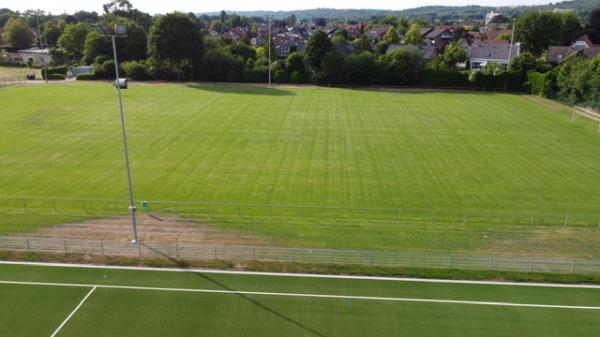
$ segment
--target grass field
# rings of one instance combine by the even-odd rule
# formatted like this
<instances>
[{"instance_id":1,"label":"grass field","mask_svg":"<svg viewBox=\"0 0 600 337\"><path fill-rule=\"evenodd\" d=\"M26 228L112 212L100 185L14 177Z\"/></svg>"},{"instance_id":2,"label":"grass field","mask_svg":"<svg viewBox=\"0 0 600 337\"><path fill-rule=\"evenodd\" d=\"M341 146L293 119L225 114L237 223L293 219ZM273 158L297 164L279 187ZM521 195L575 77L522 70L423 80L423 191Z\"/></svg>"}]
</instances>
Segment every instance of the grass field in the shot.
<instances>
[{"instance_id":1,"label":"grass field","mask_svg":"<svg viewBox=\"0 0 600 337\"><path fill-rule=\"evenodd\" d=\"M600 334L600 289L478 284L433 283L409 281L341 279L287 276L244 275L198 272L178 272L29 266L0 264L0 322L3 334L11 337L32 336L147 336L273 336L375 336L541 336L594 336Z\"/></svg>"},{"instance_id":2,"label":"grass field","mask_svg":"<svg viewBox=\"0 0 600 337\"><path fill-rule=\"evenodd\" d=\"M536 103L524 96L488 93L393 92L337 89L280 87L272 90L253 87L218 85L133 85L124 93L136 198L140 200L163 200L382 208L527 212L584 214L599 213L600 139L595 133L596 124L582 119L571 125L570 116ZM124 199L127 195L116 96L109 83L74 83L0 89L0 196L20 196ZM443 232L443 223L429 232L392 225L373 227L354 224L342 230L335 226L283 226L250 221L239 224L220 224L262 234L278 242L321 247L417 250L436 248L444 250L489 251L491 243L483 241L481 232ZM491 237L497 251L513 245L532 246L544 244L543 251L561 250L559 254L568 253L572 247L584 247L583 256L596 255L597 234L548 234L545 230L531 238L520 239ZM18 215L4 217L0 235L69 220L69 217L32 219ZM591 226L597 226L599 219L591 220Z\"/></svg>"}]
</instances>

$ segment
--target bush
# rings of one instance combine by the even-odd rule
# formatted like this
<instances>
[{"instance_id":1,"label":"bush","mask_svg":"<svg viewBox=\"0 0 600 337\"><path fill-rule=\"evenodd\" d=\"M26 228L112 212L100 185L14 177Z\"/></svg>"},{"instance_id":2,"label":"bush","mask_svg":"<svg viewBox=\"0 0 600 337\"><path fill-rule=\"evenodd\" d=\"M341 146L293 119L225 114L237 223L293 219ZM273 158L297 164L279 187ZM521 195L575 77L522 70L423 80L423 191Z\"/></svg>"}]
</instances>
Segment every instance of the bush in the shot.
<instances>
[{"instance_id":1,"label":"bush","mask_svg":"<svg viewBox=\"0 0 600 337\"><path fill-rule=\"evenodd\" d=\"M425 69L422 74L421 82L423 86L434 87L469 87L473 85L469 80L468 74L461 72L453 70L441 70Z\"/></svg>"},{"instance_id":2,"label":"bush","mask_svg":"<svg viewBox=\"0 0 600 337\"><path fill-rule=\"evenodd\" d=\"M76 77L76 80L95 80L96 78L95 74L91 73L86 73L88 74L81 74Z\"/></svg>"},{"instance_id":3,"label":"bush","mask_svg":"<svg viewBox=\"0 0 600 337\"><path fill-rule=\"evenodd\" d=\"M263 83L267 82L268 78L268 71L266 68L262 67L255 67L257 68L250 69L246 69L244 73L244 80L245 82L256 83Z\"/></svg>"},{"instance_id":4,"label":"bush","mask_svg":"<svg viewBox=\"0 0 600 337\"><path fill-rule=\"evenodd\" d=\"M148 68L144 62L133 61L129 62L125 62L121 64L124 71L125 76L132 79L140 81L151 80L152 78L148 69Z\"/></svg>"},{"instance_id":5,"label":"bush","mask_svg":"<svg viewBox=\"0 0 600 337\"><path fill-rule=\"evenodd\" d=\"M52 75L57 74L65 76L67 75L67 67L63 65L60 66L52 67L45 68L47 69L42 69L42 76L45 80L47 73L48 75L48 79L52 79Z\"/></svg>"},{"instance_id":6,"label":"bush","mask_svg":"<svg viewBox=\"0 0 600 337\"><path fill-rule=\"evenodd\" d=\"M555 96L555 92L554 88L555 82L555 77L552 72L542 73L532 71L528 73L528 81L530 93L544 97L550 98Z\"/></svg>"},{"instance_id":7,"label":"bush","mask_svg":"<svg viewBox=\"0 0 600 337\"><path fill-rule=\"evenodd\" d=\"M275 71L273 77L273 81L276 83L286 83L287 81L288 80L286 71L282 69L278 69L280 70Z\"/></svg>"},{"instance_id":8,"label":"bush","mask_svg":"<svg viewBox=\"0 0 600 337\"><path fill-rule=\"evenodd\" d=\"M115 74L115 64L113 60L108 60L100 64L95 64L93 70L93 71L97 78L110 79L114 79L116 75ZM119 66L119 71L120 75L124 73L123 69Z\"/></svg>"},{"instance_id":9,"label":"bush","mask_svg":"<svg viewBox=\"0 0 600 337\"><path fill-rule=\"evenodd\" d=\"M304 78L303 74L298 71L295 71L291 73L289 77L289 82L297 84L304 83Z\"/></svg>"},{"instance_id":10,"label":"bush","mask_svg":"<svg viewBox=\"0 0 600 337\"><path fill-rule=\"evenodd\" d=\"M48 80L65 80L66 78L66 76L62 74L50 74L46 77L48 77Z\"/></svg>"}]
</instances>

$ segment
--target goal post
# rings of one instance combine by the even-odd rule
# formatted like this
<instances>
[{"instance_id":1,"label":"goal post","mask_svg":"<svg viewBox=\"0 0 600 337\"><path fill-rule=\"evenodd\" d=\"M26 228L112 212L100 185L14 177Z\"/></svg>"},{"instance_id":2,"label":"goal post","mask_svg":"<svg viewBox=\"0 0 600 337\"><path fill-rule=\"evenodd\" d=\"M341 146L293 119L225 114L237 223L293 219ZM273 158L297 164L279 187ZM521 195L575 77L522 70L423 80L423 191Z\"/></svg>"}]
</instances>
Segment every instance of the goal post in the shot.
<instances>
[{"instance_id":1,"label":"goal post","mask_svg":"<svg viewBox=\"0 0 600 337\"><path fill-rule=\"evenodd\" d=\"M600 112L598 112L588 107L580 106L574 106L573 109L571 121L572 123L576 121L577 117L582 116L595 121L599 122L599 126L598 127L597 132L600 136Z\"/></svg>"}]
</instances>

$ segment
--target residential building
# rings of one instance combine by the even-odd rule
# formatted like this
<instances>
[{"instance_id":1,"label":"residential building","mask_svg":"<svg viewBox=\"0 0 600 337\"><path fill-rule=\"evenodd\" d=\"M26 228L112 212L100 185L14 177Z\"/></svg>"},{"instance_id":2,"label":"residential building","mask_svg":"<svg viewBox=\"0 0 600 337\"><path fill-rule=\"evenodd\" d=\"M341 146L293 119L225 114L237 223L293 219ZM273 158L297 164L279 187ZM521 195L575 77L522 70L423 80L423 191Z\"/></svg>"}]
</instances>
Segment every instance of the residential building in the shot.
<instances>
[{"instance_id":1,"label":"residential building","mask_svg":"<svg viewBox=\"0 0 600 337\"><path fill-rule=\"evenodd\" d=\"M512 59L520 54L521 50L520 42L513 45L507 44L494 44L476 43L471 45L468 51L468 57L471 70L472 69L477 69L483 67L489 63L495 63L507 66Z\"/></svg>"},{"instance_id":2,"label":"residential building","mask_svg":"<svg viewBox=\"0 0 600 337\"><path fill-rule=\"evenodd\" d=\"M547 61L554 64L560 64L565 60L573 56L578 55L587 58L591 58L595 57L600 54L600 44L594 44L587 35L582 35L577 39L569 46L550 46L548 52Z\"/></svg>"}]
</instances>

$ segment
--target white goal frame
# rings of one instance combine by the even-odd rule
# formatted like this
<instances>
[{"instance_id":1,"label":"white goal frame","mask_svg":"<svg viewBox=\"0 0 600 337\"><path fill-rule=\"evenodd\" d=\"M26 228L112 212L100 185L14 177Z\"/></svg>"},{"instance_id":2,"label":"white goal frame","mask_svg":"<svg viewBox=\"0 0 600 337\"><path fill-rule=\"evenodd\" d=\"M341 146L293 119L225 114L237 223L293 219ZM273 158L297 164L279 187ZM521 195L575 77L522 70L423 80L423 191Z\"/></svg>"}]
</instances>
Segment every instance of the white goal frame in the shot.
<instances>
[{"instance_id":1,"label":"white goal frame","mask_svg":"<svg viewBox=\"0 0 600 337\"><path fill-rule=\"evenodd\" d=\"M592 120L600 122L600 113L595 111L592 109L587 107L579 106L574 106L571 121L572 123L576 121L577 116L583 116ZM597 130L597 132L600 136L600 123L599 126Z\"/></svg>"}]
</instances>

